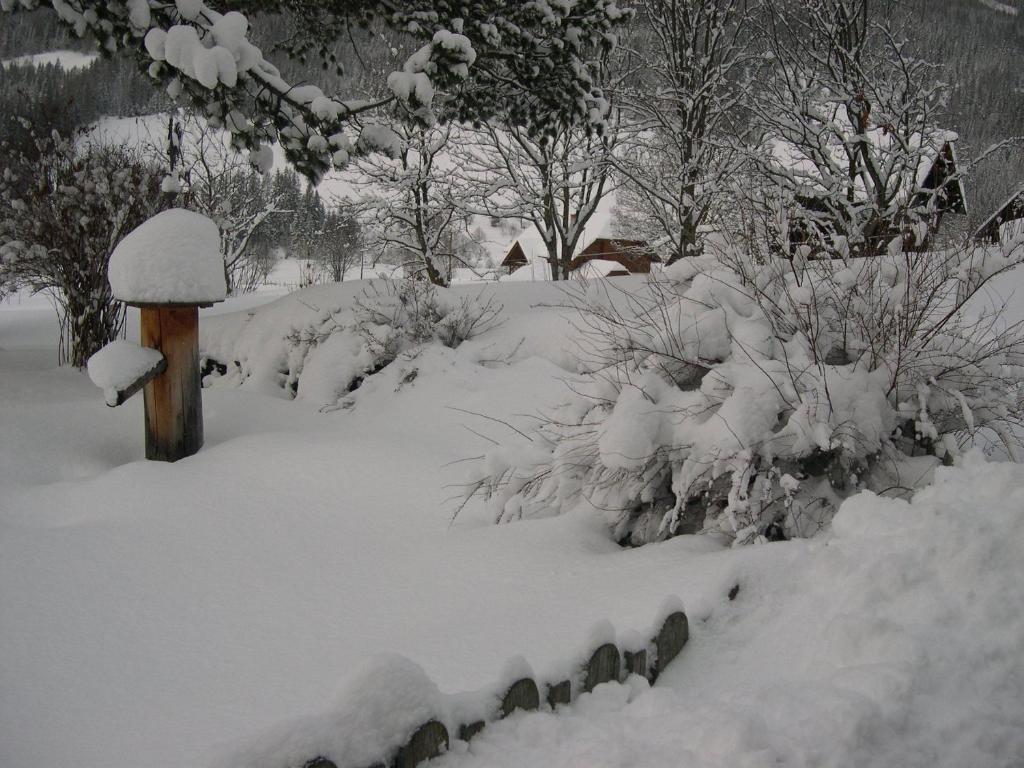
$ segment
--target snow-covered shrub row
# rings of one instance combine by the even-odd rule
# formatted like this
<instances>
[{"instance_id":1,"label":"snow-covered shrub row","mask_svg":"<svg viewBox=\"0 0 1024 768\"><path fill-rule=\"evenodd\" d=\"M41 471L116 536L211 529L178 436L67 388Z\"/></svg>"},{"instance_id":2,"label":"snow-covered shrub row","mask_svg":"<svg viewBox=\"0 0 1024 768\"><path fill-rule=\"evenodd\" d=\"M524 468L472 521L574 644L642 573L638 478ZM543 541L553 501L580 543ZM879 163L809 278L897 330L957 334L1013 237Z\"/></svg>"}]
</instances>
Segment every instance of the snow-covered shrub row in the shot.
<instances>
[{"instance_id":1,"label":"snow-covered shrub row","mask_svg":"<svg viewBox=\"0 0 1024 768\"><path fill-rule=\"evenodd\" d=\"M525 679L536 681L543 708L548 687L569 680L571 701L584 692L588 653L609 643L616 644L616 631L609 621L595 623L586 637L586 655L565 658L538 677L525 659L517 655L506 662L495 681L483 689L452 694L444 694L420 666L402 655L391 653L378 654L357 665L340 686L335 701L327 712L282 723L220 757L215 768L281 768L311 764L317 758L327 759L338 768L362 768L389 762L417 729L429 720L442 723L453 740L461 734L470 739L463 727L492 721L511 713L503 712L502 700L514 684ZM657 639L669 617L684 610L678 597L672 596L663 601L654 621L644 632L633 631L620 635L628 641L617 645L621 657L622 650L645 650L653 660ZM660 667L672 660L661 660Z\"/></svg>"},{"instance_id":2,"label":"snow-covered shrub row","mask_svg":"<svg viewBox=\"0 0 1024 768\"><path fill-rule=\"evenodd\" d=\"M360 385L365 377L382 369L402 353L431 342L452 348L498 324L502 306L488 294L457 295L422 280L372 280L341 296L333 285L287 296L258 312L227 318L201 329L200 352L206 369L223 383L295 398L328 409Z\"/></svg>"},{"instance_id":3,"label":"snow-covered shrub row","mask_svg":"<svg viewBox=\"0 0 1024 768\"><path fill-rule=\"evenodd\" d=\"M979 292L992 277L1020 262L1024 249L964 248L943 253L903 253L898 239L883 257L810 262L801 250L789 258L753 259L745 248L726 249L718 257L678 261L637 293L617 292L609 281L591 285L569 294L579 313L581 357L590 374L573 385L573 397L548 417L526 441L491 449L470 488L488 498L498 522L583 508L603 514L619 542L640 544L687 532L722 532L736 544L813 534L829 521L840 500L859 489L903 491L924 481L939 460L951 460L983 431L1000 436L1012 456L1018 450L1009 428L1020 422L1024 340L1020 327L1001 324L999 312L980 307Z\"/></svg>"}]
</instances>

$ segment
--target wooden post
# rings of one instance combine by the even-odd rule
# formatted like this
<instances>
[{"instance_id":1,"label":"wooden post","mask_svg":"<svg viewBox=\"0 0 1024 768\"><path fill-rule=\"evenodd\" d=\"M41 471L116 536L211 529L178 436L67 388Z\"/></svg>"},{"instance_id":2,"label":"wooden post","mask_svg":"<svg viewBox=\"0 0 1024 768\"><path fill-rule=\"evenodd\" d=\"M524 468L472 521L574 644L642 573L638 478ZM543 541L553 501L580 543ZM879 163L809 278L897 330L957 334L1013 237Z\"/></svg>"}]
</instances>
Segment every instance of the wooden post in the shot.
<instances>
[{"instance_id":1,"label":"wooden post","mask_svg":"<svg viewBox=\"0 0 1024 768\"><path fill-rule=\"evenodd\" d=\"M420 726L410 738L407 744L400 749L393 763L393 768L415 768L419 763L441 755L449 746L448 732L444 725L434 719Z\"/></svg>"},{"instance_id":2,"label":"wooden post","mask_svg":"<svg viewBox=\"0 0 1024 768\"><path fill-rule=\"evenodd\" d=\"M618 680L620 669L620 654L618 648L614 644L608 643L599 647L593 654L586 667L586 675L583 687L584 692L590 692L601 683Z\"/></svg>"},{"instance_id":3,"label":"wooden post","mask_svg":"<svg viewBox=\"0 0 1024 768\"><path fill-rule=\"evenodd\" d=\"M687 616L682 612L678 611L667 616L660 631L654 640L656 652L652 674L651 682L656 681L666 667L679 653L688 641L689 634Z\"/></svg>"},{"instance_id":4,"label":"wooden post","mask_svg":"<svg viewBox=\"0 0 1024 768\"><path fill-rule=\"evenodd\" d=\"M174 461L195 454L203 445L203 424L198 345L198 306L142 305L141 310L141 344L145 346L160 350L166 360L166 370L146 384L144 389L146 458L151 460Z\"/></svg>"},{"instance_id":5,"label":"wooden post","mask_svg":"<svg viewBox=\"0 0 1024 768\"><path fill-rule=\"evenodd\" d=\"M552 710L558 705L566 705L571 703L571 680L565 680L556 684L548 684L547 689L547 701Z\"/></svg>"},{"instance_id":6,"label":"wooden post","mask_svg":"<svg viewBox=\"0 0 1024 768\"><path fill-rule=\"evenodd\" d=\"M647 678L648 676L647 651L644 649L636 651L625 651L623 655L625 669L627 674L635 674Z\"/></svg>"},{"instance_id":7,"label":"wooden post","mask_svg":"<svg viewBox=\"0 0 1024 768\"><path fill-rule=\"evenodd\" d=\"M536 710L539 706L539 691L535 681L530 678L523 678L512 684L503 698L500 709L501 717L507 717L517 708L525 710Z\"/></svg>"}]
</instances>

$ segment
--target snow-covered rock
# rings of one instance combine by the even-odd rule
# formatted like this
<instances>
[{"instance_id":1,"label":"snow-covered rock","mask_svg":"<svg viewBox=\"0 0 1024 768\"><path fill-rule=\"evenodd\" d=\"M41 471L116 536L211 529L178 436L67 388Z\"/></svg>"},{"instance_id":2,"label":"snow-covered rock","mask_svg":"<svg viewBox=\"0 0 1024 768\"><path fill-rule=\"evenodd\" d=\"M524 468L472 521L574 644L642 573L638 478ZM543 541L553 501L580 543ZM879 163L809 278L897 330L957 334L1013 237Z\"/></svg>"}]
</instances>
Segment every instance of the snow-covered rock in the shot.
<instances>
[{"instance_id":1,"label":"snow-covered rock","mask_svg":"<svg viewBox=\"0 0 1024 768\"><path fill-rule=\"evenodd\" d=\"M223 260L220 253L220 239L217 225L205 216L182 209L171 209L154 216L124 238L111 255L108 270L108 278L114 295L117 299L131 303L178 304L207 304L223 300L226 294Z\"/></svg>"}]
</instances>

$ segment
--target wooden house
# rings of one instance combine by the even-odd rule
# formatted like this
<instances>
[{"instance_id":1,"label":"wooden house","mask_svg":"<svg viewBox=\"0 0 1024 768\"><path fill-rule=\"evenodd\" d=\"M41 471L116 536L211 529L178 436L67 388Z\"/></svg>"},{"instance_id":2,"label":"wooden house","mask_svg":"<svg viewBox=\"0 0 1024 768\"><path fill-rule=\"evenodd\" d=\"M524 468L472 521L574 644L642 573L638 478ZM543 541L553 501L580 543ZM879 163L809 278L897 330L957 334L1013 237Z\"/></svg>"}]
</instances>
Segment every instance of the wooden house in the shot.
<instances>
[{"instance_id":1,"label":"wooden house","mask_svg":"<svg viewBox=\"0 0 1024 768\"><path fill-rule=\"evenodd\" d=\"M974 239L979 242L996 244L1011 237L1024 235L1024 186L1022 186L975 231Z\"/></svg>"},{"instance_id":2,"label":"wooden house","mask_svg":"<svg viewBox=\"0 0 1024 768\"><path fill-rule=\"evenodd\" d=\"M518 239L512 244L500 266L506 268L509 274L529 263L522 246Z\"/></svg>"},{"instance_id":3,"label":"wooden house","mask_svg":"<svg viewBox=\"0 0 1024 768\"><path fill-rule=\"evenodd\" d=\"M569 272L575 272L590 262L612 262L621 265L621 271L611 266L607 269L602 269L603 276L614 276L630 274L642 274L650 272L652 263L661 261L660 257L650 249L645 241L603 237L596 237L574 258L570 261Z\"/></svg>"}]
</instances>

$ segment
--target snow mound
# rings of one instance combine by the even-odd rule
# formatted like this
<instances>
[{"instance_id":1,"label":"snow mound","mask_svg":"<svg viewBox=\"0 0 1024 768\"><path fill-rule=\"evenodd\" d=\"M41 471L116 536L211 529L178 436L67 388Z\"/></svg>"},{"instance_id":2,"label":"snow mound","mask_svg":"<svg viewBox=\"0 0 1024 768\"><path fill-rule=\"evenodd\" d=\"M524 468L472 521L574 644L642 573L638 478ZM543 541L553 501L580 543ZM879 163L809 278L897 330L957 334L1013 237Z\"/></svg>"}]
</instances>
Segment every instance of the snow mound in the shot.
<instances>
[{"instance_id":1,"label":"snow mound","mask_svg":"<svg viewBox=\"0 0 1024 768\"><path fill-rule=\"evenodd\" d=\"M125 389L141 376L159 364L164 357L158 350L147 348L125 340L114 340L90 357L87 364L88 375L96 386L103 390L106 403L111 406L117 405L118 391Z\"/></svg>"},{"instance_id":2,"label":"snow mound","mask_svg":"<svg viewBox=\"0 0 1024 768\"><path fill-rule=\"evenodd\" d=\"M364 768L369 765L387 762L419 726L432 719L446 720L445 699L421 667L401 655L389 653L372 657L352 672L342 684L335 706L328 713L299 719L268 732L256 742L233 753L217 763L217 768L282 768L320 757L327 757L339 768Z\"/></svg>"},{"instance_id":3,"label":"snow mound","mask_svg":"<svg viewBox=\"0 0 1024 768\"><path fill-rule=\"evenodd\" d=\"M108 277L114 296L119 300L131 303L188 304L206 304L223 300L227 296L223 261L220 253L220 239L217 225L207 217L182 209L171 209L156 215L127 235L114 250L109 262Z\"/></svg>"}]
</instances>

